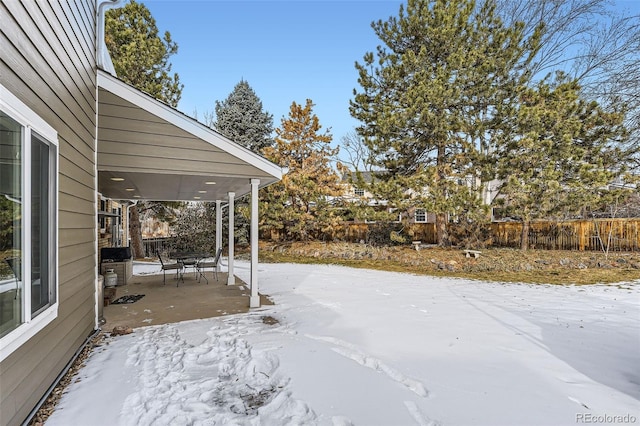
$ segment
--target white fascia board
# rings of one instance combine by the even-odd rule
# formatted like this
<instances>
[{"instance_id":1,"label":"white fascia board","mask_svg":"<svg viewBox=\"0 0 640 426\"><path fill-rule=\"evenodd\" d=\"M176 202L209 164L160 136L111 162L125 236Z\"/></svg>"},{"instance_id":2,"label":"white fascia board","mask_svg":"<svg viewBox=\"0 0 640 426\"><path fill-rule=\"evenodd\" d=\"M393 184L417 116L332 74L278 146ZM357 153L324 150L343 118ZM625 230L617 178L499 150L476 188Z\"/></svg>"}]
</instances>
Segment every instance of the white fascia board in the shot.
<instances>
[{"instance_id":1,"label":"white fascia board","mask_svg":"<svg viewBox=\"0 0 640 426\"><path fill-rule=\"evenodd\" d=\"M135 88L102 70L98 70L97 81L98 86L130 102L144 110L184 130L206 142L222 150L278 179L282 178L283 172L282 168L259 155L245 148L223 136L212 129L172 107Z\"/></svg>"}]
</instances>

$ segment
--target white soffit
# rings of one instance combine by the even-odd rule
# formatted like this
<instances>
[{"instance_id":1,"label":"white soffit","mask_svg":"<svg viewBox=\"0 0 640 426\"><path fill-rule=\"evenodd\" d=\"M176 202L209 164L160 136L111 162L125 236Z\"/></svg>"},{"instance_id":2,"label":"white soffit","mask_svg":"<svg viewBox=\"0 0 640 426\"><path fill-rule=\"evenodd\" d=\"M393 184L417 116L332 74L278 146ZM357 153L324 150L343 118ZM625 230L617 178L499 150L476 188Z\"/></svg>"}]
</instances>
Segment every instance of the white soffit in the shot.
<instances>
[{"instance_id":1,"label":"white soffit","mask_svg":"<svg viewBox=\"0 0 640 426\"><path fill-rule=\"evenodd\" d=\"M238 197L250 192L250 179L260 179L260 188L281 180L283 172L279 166L233 142L203 124L103 71L98 69L98 136L97 151L98 191L107 197L115 199L141 199L161 201L211 201L227 199L227 192L235 192Z\"/></svg>"}]
</instances>

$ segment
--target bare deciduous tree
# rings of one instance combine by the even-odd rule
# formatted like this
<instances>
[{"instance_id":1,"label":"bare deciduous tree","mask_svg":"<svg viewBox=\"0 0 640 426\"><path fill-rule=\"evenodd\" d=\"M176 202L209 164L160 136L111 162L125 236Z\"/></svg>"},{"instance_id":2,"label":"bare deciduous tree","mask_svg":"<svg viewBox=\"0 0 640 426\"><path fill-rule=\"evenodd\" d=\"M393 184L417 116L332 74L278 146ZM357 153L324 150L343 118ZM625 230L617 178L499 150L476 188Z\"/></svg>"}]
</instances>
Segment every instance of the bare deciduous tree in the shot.
<instances>
[{"instance_id":1,"label":"bare deciduous tree","mask_svg":"<svg viewBox=\"0 0 640 426\"><path fill-rule=\"evenodd\" d=\"M640 16L630 14L621 8L614 8L611 0L537 0L533 1L509 0L498 0L500 15L508 23L525 22L527 34L532 34L540 24L544 24L539 50L530 67L534 78L544 78L549 72L561 70L578 79L586 98L595 99L606 109L624 109L626 113L625 126L629 132L626 141L619 147L629 152L634 160L636 169L640 169L640 66Z\"/></svg>"},{"instance_id":2,"label":"bare deciduous tree","mask_svg":"<svg viewBox=\"0 0 640 426\"><path fill-rule=\"evenodd\" d=\"M341 150L348 157L343 159L343 163L352 170L365 171L371 171L371 165L370 151L362 137L361 138L354 129L341 138Z\"/></svg>"}]
</instances>

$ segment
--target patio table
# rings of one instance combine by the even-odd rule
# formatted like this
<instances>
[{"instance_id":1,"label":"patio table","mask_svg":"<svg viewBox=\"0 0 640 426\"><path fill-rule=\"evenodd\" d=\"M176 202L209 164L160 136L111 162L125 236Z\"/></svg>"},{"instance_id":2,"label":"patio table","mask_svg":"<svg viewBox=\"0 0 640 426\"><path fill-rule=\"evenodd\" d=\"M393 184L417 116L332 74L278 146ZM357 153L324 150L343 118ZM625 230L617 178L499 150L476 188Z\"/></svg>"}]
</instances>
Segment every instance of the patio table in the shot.
<instances>
[{"instance_id":1,"label":"patio table","mask_svg":"<svg viewBox=\"0 0 640 426\"><path fill-rule=\"evenodd\" d=\"M210 254L207 252L175 252L170 254L170 257L177 260L178 262L182 264L185 270L188 267L193 267L196 278L198 275L198 262L203 259L210 257ZM183 277L184 273L182 273L181 278Z\"/></svg>"}]
</instances>

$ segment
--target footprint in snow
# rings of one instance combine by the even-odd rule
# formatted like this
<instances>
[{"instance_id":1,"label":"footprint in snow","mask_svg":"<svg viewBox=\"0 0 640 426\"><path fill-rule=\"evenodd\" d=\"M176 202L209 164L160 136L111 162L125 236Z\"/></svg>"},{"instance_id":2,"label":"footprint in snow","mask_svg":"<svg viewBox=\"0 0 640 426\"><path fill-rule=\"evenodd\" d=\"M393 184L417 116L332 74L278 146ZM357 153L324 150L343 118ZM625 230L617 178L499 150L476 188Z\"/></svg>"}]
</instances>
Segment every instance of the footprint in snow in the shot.
<instances>
[{"instance_id":1,"label":"footprint in snow","mask_svg":"<svg viewBox=\"0 0 640 426\"><path fill-rule=\"evenodd\" d=\"M416 394L425 398L429 396L429 392L420 381L407 377L400 372L389 366L377 358L362 353L355 345L330 337L315 336L306 334L306 337L313 339L330 343L339 347L332 348L333 351L354 361L363 366L383 373L393 380L403 385Z\"/></svg>"}]
</instances>

